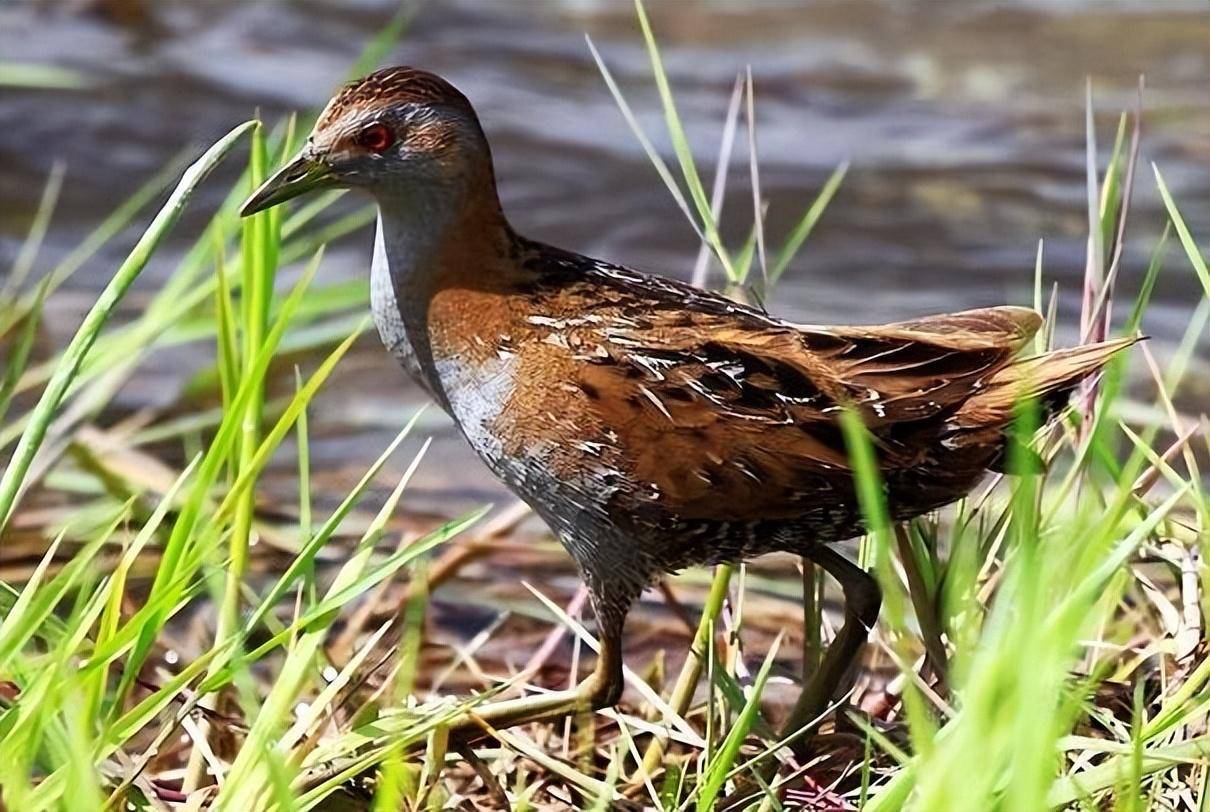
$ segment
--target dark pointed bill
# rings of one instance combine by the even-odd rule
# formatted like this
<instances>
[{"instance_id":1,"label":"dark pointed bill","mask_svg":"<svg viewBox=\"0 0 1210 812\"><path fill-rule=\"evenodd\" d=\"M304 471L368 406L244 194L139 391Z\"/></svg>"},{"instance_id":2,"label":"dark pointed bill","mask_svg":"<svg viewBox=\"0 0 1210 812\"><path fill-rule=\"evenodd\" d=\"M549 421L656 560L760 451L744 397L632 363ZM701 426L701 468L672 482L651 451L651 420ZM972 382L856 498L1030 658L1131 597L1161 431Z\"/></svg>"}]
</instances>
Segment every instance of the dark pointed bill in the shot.
<instances>
[{"instance_id":1,"label":"dark pointed bill","mask_svg":"<svg viewBox=\"0 0 1210 812\"><path fill-rule=\"evenodd\" d=\"M241 206L240 215L244 217L257 213L310 191L331 186L332 174L330 168L321 161L306 154L302 153L265 181Z\"/></svg>"}]
</instances>

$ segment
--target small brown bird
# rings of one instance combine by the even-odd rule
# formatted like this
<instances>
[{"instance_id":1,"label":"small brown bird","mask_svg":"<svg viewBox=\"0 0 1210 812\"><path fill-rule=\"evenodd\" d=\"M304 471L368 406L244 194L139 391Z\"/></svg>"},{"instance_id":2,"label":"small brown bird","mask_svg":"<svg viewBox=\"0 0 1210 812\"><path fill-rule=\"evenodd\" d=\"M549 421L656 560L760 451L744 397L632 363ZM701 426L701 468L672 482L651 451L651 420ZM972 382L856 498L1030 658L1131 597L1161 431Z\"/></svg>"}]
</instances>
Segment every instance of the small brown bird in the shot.
<instances>
[{"instance_id":1,"label":"small brown bird","mask_svg":"<svg viewBox=\"0 0 1210 812\"><path fill-rule=\"evenodd\" d=\"M1051 413L1062 407L1070 390L1133 340L1110 341L1019 360L1016 353L1042 324L1036 311L1000 306L877 326L806 326L785 321L715 294L525 239L510 228L498 199L489 147L469 100L440 76L404 66L379 71L342 89L326 106L300 154L252 195L241 210L246 216L317 188L362 188L376 199L380 214L372 269L371 306L382 340L411 376L443 407L490 469L543 518L573 556L589 588L602 642L596 670L573 692L495 703L478 714L496 727L616 703L622 690L621 633L630 604L655 577L691 565L739 561L773 551L787 551L816 562L837 579L845 594L845 623L785 724L784 736L800 730L824 711L878 616L881 595L873 578L826 545L864 532L838 415L846 406L855 409L872 435L892 519L907 520L961 498L990 470L1002 470L1016 401L1033 396Z\"/></svg>"}]
</instances>

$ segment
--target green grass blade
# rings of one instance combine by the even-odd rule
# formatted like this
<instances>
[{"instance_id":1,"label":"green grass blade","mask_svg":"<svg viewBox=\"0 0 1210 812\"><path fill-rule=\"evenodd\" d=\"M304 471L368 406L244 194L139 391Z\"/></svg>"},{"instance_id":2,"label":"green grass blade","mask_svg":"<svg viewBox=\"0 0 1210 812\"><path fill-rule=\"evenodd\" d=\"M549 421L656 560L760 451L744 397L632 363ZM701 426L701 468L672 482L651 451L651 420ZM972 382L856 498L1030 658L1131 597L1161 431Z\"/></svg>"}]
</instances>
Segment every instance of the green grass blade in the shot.
<instances>
[{"instance_id":1,"label":"green grass blade","mask_svg":"<svg viewBox=\"0 0 1210 812\"><path fill-rule=\"evenodd\" d=\"M794 259L820 219L841 185L850 165L845 161L836 167L825 182L823 186L790 233L772 263L769 273L770 281L776 283Z\"/></svg>"},{"instance_id":2,"label":"green grass blade","mask_svg":"<svg viewBox=\"0 0 1210 812\"><path fill-rule=\"evenodd\" d=\"M1196 243L1167 187L1157 166L1153 162L1152 167L1160 194L1170 218L1171 223L1176 230L1178 237L1195 272L1202 285L1206 297L1210 299L1210 273L1204 255Z\"/></svg>"},{"instance_id":3,"label":"green grass blade","mask_svg":"<svg viewBox=\"0 0 1210 812\"><path fill-rule=\"evenodd\" d=\"M45 185L27 235L10 270L8 277L0 287L0 301L9 299L20 290L34 264L43 242L59 197L65 172L65 164L57 162L53 166Z\"/></svg>"},{"instance_id":4,"label":"green grass blade","mask_svg":"<svg viewBox=\"0 0 1210 812\"><path fill-rule=\"evenodd\" d=\"M181 156L169 162L116 208L71 251L65 256L47 276L50 280L48 294L53 292L90 259L105 245L125 228L143 208L159 197L187 165L187 157ZM0 312L0 335L5 334L11 325L12 314ZM24 307L19 303L16 313L24 312Z\"/></svg>"},{"instance_id":5,"label":"green grass blade","mask_svg":"<svg viewBox=\"0 0 1210 812\"><path fill-rule=\"evenodd\" d=\"M9 465L0 479L0 533L10 520L25 477L64 395L101 329L160 243L176 222L197 187L253 125L249 122L237 127L217 142L184 173L179 184L87 314L64 353L62 361L33 410L29 424L19 440Z\"/></svg>"},{"instance_id":6,"label":"green grass blade","mask_svg":"<svg viewBox=\"0 0 1210 812\"><path fill-rule=\"evenodd\" d=\"M25 370L42 316L46 295L49 289L48 279L39 286L37 295L25 318L25 322L11 349L5 362L3 376L0 380L0 425L2 425L11 403L19 381Z\"/></svg>"},{"instance_id":7,"label":"green grass blade","mask_svg":"<svg viewBox=\"0 0 1210 812\"><path fill-rule=\"evenodd\" d=\"M586 42L604 80L625 120L642 147L652 165L698 237L702 242L714 246L700 226L671 171L642 128L592 40L586 36Z\"/></svg>"},{"instance_id":8,"label":"green grass blade","mask_svg":"<svg viewBox=\"0 0 1210 812\"><path fill-rule=\"evenodd\" d=\"M718 795L734 766L741 747L760 712L760 700L780 644L780 634L770 648L759 670L751 691L713 760L709 765L697 798L696 807L699 812L705 812L714 808Z\"/></svg>"}]
</instances>

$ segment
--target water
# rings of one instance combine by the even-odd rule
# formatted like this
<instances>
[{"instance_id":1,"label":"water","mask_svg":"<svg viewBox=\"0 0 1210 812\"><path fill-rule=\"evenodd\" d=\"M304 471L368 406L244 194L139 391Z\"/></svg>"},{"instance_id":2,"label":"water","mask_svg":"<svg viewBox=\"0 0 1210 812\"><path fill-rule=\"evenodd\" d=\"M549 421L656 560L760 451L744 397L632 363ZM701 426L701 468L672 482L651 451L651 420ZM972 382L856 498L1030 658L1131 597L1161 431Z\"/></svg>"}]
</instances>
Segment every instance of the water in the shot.
<instances>
[{"instance_id":1,"label":"water","mask_svg":"<svg viewBox=\"0 0 1210 812\"><path fill-rule=\"evenodd\" d=\"M1092 79L1098 136L1107 153L1120 110L1134 107L1138 75L1146 73L1144 144L1122 276L1126 291L1133 293L1164 220L1148 162L1159 164L1195 235L1210 236L1210 17L1203 2L916 2L736 3L651 2L652 18L698 160L712 166L733 80L750 63L756 81L762 185L769 202L769 233L783 234L835 166L847 158L853 168L805 251L772 298L772 311L806 321L879 321L971 306L1028 301L1036 242L1044 238L1047 277L1060 285L1060 334L1072 339L1078 312L1086 223L1083 104L1086 76ZM109 2L110 16L72 4L8 3L0 6L0 58L73 67L93 82L89 91L3 91L0 101L0 268L9 266L54 160L67 161L67 181L45 254L47 262L72 247L117 201L184 147L207 143L258 108L268 117L322 104L367 41L396 7L379 1L210 2ZM505 205L518 229L530 236L623 263L687 277L696 250L694 235L658 180L602 83L582 35L592 36L648 130L664 148L658 102L630 2L426 3L390 59L440 71L473 99L494 146ZM363 466L421 397L368 341L315 409L320 464ZM438 446L418 491L444 506L500 496L447 425L437 424ZM1182 336L1201 289L1183 257L1173 251L1144 326L1162 358ZM133 231L81 271L51 306L54 334L64 337L136 235ZM122 396L126 406L167 402L176 390L178 364L154 360ZM733 243L746 234L750 220L746 164L738 151L724 227ZM333 253L325 274L365 274L371 237L368 229ZM1203 335L1191 405L1207 398L1207 339ZM217 202L217 182L196 204L201 211ZM172 266L157 261L146 272L154 279Z\"/></svg>"}]
</instances>

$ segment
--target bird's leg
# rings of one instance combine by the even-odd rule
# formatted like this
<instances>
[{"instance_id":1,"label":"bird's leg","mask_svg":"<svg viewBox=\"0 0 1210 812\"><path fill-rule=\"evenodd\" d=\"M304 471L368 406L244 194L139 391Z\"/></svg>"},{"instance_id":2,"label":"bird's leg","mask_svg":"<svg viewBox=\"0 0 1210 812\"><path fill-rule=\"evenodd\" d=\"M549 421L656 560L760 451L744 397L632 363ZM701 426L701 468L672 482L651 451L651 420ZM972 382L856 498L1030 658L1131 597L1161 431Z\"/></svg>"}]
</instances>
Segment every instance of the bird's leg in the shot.
<instances>
[{"instance_id":1,"label":"bird's leg","mask_svg":"<svg viewBox=\"0 0 1210 812\"><path fill-rule=\"evenodd\" d=\"M571 690L496 702L470 711L451 726L451 734L460 737L471 737L487 728L499 729L607 707L617 703L624 687L621 636L624 614L602 612L598 602L594 601L598 611L600 646L597 662L593 672Z\"/></svg>"},{"instance_id":2,"label":"bird's leg","mask_svg":"<svg viewBox=\"0 0 1210 812\"><path fill-rule=\"evenodd\" d=\"M843 556L823 545L813 545L803 553L835 578L841 586L845 600L843 626L826 651L818 668L804 687L779 733L780 738L797 737L789 744L800 759L805 758L807 740L799 735L806 726L814 722L824 713L877 620L881 604L881 591L875 579Z\"/></svg>"},{"instance_id":3,"label":"bird's leg","mask_svg":"<svg viewBox=\"0 0 1210 812\"><path fill-rule=\"evenodd\" d=\"M881 592L876 580L844 557L826 546L812 544L797 552L805 559L820 566L840 583L845 597L843 626L809 677L804 672L804 685L795 704L778 733L778 739L786 741L801 764L808 761L810 737L803 728L813 724L824 714L877 619L881 603ZM775 761L757 769L756 778L741 778L735 791L718 804L721 810L741 809L755 796L761 795L776 777L777 765ZM815 587L814 578L804 578L804 611L811 613ZM809 646L804 644L804 656L810 654ZM807 642L817 642L817 638L809 638Z\"/></svg>"}]
</instances>

